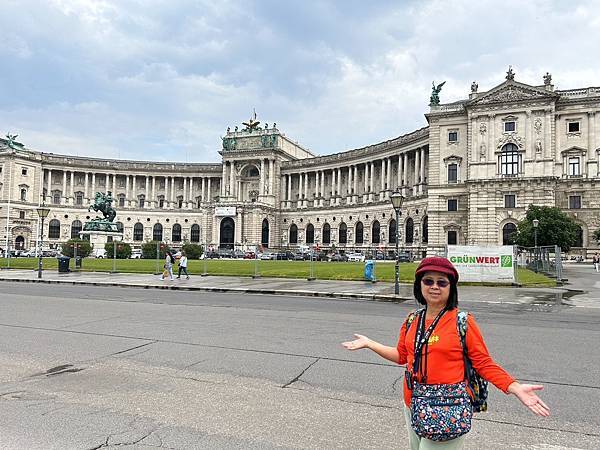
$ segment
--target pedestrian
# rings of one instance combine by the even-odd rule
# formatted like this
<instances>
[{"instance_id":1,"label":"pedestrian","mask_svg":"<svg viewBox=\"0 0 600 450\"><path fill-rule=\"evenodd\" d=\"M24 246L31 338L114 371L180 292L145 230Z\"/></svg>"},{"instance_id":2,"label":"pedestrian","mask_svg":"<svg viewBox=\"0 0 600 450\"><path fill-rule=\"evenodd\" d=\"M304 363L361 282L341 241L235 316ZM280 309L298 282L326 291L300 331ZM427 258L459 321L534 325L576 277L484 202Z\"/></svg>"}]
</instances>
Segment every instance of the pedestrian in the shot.
<instances>
[{"instance_id":1,"label":"pedestrian","mask_svg":"<svg viewBox=\"0 0 600 450\"><path fill-rule=\"evenodd\" d=\"M186 276L186 279L190 279L189 275L187 271L188 258L187 257L185 251L182 251L180 256L179 263L178 274L177 279L180 279L182 272L184 272Z\"/></svg>"},{"instance_id":2,"label":"pedestrian","mask_svg":"<svg viewBox=\"0 0 600 450\"><path fill-rule=\"evenodd\" d=\"M482 391L471 383L473 370L477 371L486 390L485 379L507 394L513 394L534 413L541 416L549 416L549 407L535 394L544 386L519 383L493 360L489 354L478 325L472 316L458 310L458 272L447 259L439 257L429 257L422 260L416 271L413 291L417 302L425 307L410 314L402 325L398 342L395 347L383 345L362 335L355 334L355 340L341 343L348 351L368 348L387 360L406 366L404 381L404 416L408 431L410 448L414 450L435 449L463 449L465 435L470 429L472 411L484 411L487 407L486 402L480 403Z\"/></svg>"},{"instance_id":3,"label":"pedestrian","mask_svg":"<svg viewBox=\"0 0 600 450\"><path fill-rule=\"evenodd\" d=\"M598 253L596 252L593 256L593 263L595 270L597 273L600 272L600 257Z\"/></svg>"},{"instance_id":4,"label":"pedestrian","mask_svg":"<svg viewBox=\"0 0 600 450\"><path fill-rule=\"evenodd\" d=\"M173 270L174 258L170 251L166 251L166 254L164 267L165 271L163 273L161 277L161 281L162 280L167 276L165 275L169 275L170 281L174 281L173 274Z\"/></svg>"}]
</instances>

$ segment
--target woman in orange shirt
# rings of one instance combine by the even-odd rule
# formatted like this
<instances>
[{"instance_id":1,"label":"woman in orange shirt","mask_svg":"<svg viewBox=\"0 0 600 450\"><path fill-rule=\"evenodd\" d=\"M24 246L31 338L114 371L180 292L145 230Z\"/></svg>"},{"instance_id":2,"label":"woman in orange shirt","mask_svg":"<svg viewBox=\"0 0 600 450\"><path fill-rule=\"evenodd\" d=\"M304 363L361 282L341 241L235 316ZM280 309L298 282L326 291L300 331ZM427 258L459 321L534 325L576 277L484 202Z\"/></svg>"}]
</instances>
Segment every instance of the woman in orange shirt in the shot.
<instances>
[{"instance_id":1,"label":"woman in orange shirt","mask_svg":"<svg viewBox=\"0 0 600 450\"><path fill-rule=\"evenodd\" d=\"M399 340L396 347L386 346L372 340L365 336L356 334L356 340L341 343L347 350L369 349L386 359L407 366L404 385L405 416L411 450L438 449L461 449L464 444L465 433L456 438L453 434L447 441L442 429L441 438L428 433L432 427L441 427L439 416L451 411L461 411L458 415L443 417L451 425L444 431L449 431L452 425L464 427L463 433L470 429L471 402L459 410L453 407L462 402L461 395L468 399L473 394L465 384L465 360L457 324L458 308L458 272L446 258L430 257L422 260L415 274L414 293L416 300L426 308L415 314L407 330L407 320L401 327ZM536 415L549 416L549 408L534 392L544 388L540 385L520 384L491 359L476 321L469 315L467 319L467 329L465 340L468 358L472 366L480 375L505 393L514 395ZM443 398L435 403L429 398L429 403L424 405L418 402L431 394L432 389ZM463 416L467 417L468 424L462 422ZM420 391L418 396L413 389Z\"/></svg>"}]
</instances>

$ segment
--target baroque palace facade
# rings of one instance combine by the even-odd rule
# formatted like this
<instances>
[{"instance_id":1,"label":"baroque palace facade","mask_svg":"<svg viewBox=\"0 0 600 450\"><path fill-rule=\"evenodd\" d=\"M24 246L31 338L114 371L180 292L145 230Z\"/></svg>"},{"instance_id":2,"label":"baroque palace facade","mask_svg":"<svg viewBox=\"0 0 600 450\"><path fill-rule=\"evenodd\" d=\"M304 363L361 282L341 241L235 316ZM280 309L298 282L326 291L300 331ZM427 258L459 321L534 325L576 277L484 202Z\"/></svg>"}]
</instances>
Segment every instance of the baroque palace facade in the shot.
<instances>
[{"instance_id":1,"label":"baroque palace facade","mask_svg":"<svg viewBox=\"0 0 600 450\"><path fill-rule=\"evenodd\" d=\"M262 126L251 118L240 131L228 129L222 143L220 164L127 161L58 155L31 150L11 138L0 140L0 205L1 247L35 248L39 227L35 208L43 202L52 209L43 229L44 247L53 247L79 234L84 222L96 216L86 210L97 192L111 191L125 241L137 246L148 240L163 240L175 247L186 241L221 247L247 248L260 244L276 249L318 244L323 248L354 249L395 248L395 214L389 199L395 189L404 195L400 227L400 246L417 256L436 251L448 244L496 245L509 243L509 236L523 218L528 204L556 206L568 212L581 227L577 248L596 248L591 234L600 226L600 97L600 88L555 90L549 74L544 75L542 85L532 86L517 82L510 68L503 83L483 93L474 81L467 99L443 105L433 99L426 117L428 126L391 140L327 156L317 156L298 145L273 126Z\"/></svg>"}]
</instances>

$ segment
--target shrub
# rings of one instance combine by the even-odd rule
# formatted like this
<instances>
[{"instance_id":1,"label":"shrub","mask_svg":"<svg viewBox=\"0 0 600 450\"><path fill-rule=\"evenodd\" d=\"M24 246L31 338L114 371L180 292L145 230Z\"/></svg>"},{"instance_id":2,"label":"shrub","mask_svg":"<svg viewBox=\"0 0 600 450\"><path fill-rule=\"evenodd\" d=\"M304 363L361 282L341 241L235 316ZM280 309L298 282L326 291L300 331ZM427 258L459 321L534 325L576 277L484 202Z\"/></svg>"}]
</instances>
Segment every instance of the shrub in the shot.
<instances>
[{"instance_id":1,"label":"shrub","mask_svg":"<svg viewBox=\"0 0 600 450\"><path fill-rule=\"evenodd\" d=\"M143 259L156 259L157 255L156 256L157 243L160 245L159 256L160 259L165 259L166 251L170 250L169 246L164 243L156 241L150 241L145 243L141 245L142 255Z\"/></svg>"},{"instance_id":2,"label":"shrub","mask_svg":"<svg viewBox=\"0 0 600 450\"><path fill-rule=\"evenodd\" d=\"M199 259L203 253L203 248L201 245L189 243L187 243L183 245L182 250L185 251L186 255L187 255L188 259Z\"/></svg>"},{"instance_id":3,"label":"shrub","mask_svg":"<svg viewBox=\"0 0 600 450\"><path fill-rule=\"evenodd\" d=\"M69 257L74 257L76 252L77 256L86 257L90 255L92 251L92 247L89 241L85 240L77 239L70 239L70 240L62 244L62 254Z\"/></svg>"},{"instance_id":4,"label":"shrub","mask_svg":"<svg viewBox=\"0 0 600 450\"><path fill-rule=\"evenodd\" d=\"M114 253L114 246L116 243L116 259L128 259L131 255L131 245L127 243L112 241L114 242L109 242L105 244L106 258L113 258Z\"/></svg>"}]
</instances>

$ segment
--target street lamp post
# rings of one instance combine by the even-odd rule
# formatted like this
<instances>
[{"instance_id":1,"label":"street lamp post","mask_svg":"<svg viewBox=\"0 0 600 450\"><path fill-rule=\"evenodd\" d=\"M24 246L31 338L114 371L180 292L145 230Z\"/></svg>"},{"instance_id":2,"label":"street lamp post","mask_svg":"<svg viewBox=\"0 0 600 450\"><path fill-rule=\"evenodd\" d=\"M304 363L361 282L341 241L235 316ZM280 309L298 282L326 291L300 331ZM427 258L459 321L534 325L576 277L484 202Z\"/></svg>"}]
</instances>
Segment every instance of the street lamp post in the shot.
<instances>
[{"instance_id":1,"label":"street lamp post","mask_svg":"<svg viewBox=\"0 0 600 450\"><path fill-rule=\"evenodd\" d=\"M534 231L534 243L535 263L535 271L537 274L538 270L538 249L537 236L538 232L539 220L535 219L531 222L533 223Z\"/></svg>"},{"instance_id":2,"label":"street lamp post","mask_svg":"<svg viewBox=\"0 0 600 450\"><path fill-rule=\"evenodd\" d=\"M390 200L394 209L396 216L396 228L395 232L396 236L396 250L395 273L395 286L394 291L395 295L399 295L399 220L401 213L401 208L404 198L399 191L395 191L390 197Z\"/></svg>"},{"instance_id":3,"label":"street lamp post","mask_svg":"<svg viewBox=\"0 0 600 450\"><path fill-rule=\"evenodd\" d=\"M43 239L43 235L44 221L47 216L51 210L44 205L46 204L43 204L36 209L37 213L41 221L39 233L39 238L38 261L38 279L42 279L42 271L43 263L42 259Z\"/></svg>"}]
</instances>

